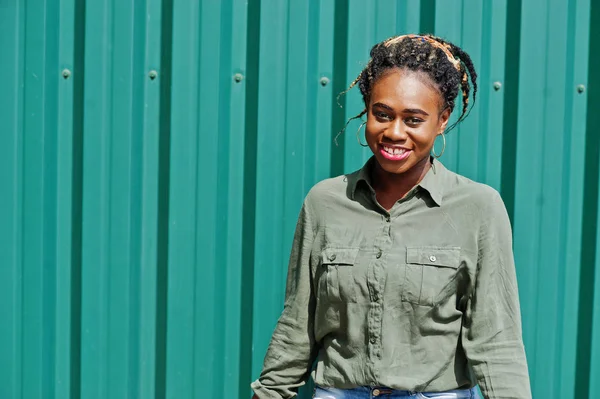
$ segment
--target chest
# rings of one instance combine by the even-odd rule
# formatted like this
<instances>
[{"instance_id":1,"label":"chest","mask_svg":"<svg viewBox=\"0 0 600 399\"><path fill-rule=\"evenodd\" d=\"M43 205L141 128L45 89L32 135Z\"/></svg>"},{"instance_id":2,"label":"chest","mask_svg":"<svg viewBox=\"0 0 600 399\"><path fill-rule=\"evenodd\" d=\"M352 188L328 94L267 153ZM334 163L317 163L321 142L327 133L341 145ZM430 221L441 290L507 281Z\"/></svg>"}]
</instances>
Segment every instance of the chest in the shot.
<instances>
[{"instance_id":1,"label":"chest","mask_svg":"<svg viewBox=\"0 0 600 399\"><path fill-rule=\"evenodd\" d=\"M384 300L389 307L407 302L423 306L433 306L456 295L460 296L466 293L475 273L477 261L477 230L473 224L472 216L458 214L462 216L451 215L441 208L406 204L404 207L393 208L391 214L358 212L343 218L332 217L325 220L319 233L319 239L312 252L312 259L315 289L318 294L318 301L365 303Z\"/></svg>"}]
</instances>

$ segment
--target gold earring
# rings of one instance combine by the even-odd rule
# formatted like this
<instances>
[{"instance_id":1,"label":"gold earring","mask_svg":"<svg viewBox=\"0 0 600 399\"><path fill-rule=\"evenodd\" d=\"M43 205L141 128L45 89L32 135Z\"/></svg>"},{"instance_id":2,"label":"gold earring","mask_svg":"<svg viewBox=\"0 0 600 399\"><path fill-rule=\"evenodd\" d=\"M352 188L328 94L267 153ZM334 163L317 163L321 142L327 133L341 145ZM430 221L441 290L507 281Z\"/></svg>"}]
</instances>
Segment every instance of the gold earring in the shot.
<instances>
[{"instance_id":1,"label":"gold earring","mask_svg":"<svg viewBox=\"0 0 600 399\"><path fill-rule=\"evenodd\" d=\"M440 153L438 154L435 153L435 140L432 149L432 155L437 159L439 159L443 154L445 150L446 146L446 141L444 133L442 131L441 135L443 139L443 147Z\"/></svg>"},{"instance_id":2,"label":"gold earring","mask_svg":"<svg viewBox=\"0 0 600 399\"><path fill-rule=\"evenodd\" d=\"M360 131L362 128L366 123L367 122L363 122L359 127L356 133L357 140L360 146L361 145L363 147L368 147L368 144L363 144L360 139L360 134L359 136Z\"/></svg>"}]
</instances>

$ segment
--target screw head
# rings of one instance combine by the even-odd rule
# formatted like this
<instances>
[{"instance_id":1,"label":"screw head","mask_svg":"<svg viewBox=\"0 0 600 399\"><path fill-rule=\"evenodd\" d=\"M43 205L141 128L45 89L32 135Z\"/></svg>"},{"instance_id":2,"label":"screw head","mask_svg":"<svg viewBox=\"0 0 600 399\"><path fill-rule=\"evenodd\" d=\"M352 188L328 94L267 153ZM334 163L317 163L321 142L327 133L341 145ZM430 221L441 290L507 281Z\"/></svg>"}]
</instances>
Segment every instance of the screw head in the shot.
<instances>
[{"instance_id":1,"label":"screw head","mask_svg":"<svg viewBox=\"0 0 600 399\"><path fill-rule=\"evenodd\" d=\"M156 79L158 75L157 71L153 70L151 70L148 75L151 80L152 80Z\"/></svg>"},{"instance_id":2,"label":"screw head","mask_svg":"<svg viewBox=\"0 0 600 399\"><path fill-rule=\"evenodd\" d=\"M493 83L493 87L495 91L499 91L500 90L502 86L501 82L498 81Z\"/></svg>"},{"instance_id":3,"label":"screw head","mask_svg":"<svg viewBox=\"0 0 600 399\"><path fill-rule=\"evenodd\" d=\"M579 93L583 93L585 90L585 86L581 84L577 86L577 92Z\"/></svg>"},{"instance_id":4,"label":"screw head","mask_svg":"<svg viewBox=\"0 0 600 399\"><path fill-rule=\"evenodd\" d=\"M244 77L241 73L236 73L234 76L234 77L235 82L239 82L238 83L242 81Z\"/></svg>"},{"instance_id":5,"label":"screw head","mask_svg":"<svg viewBox=\"0 0 600 399\"><path fill-rule=\"evenodd\" d=\"M320 79L320 83L323 87L327 86L330 81L327 77L323 77Z\"/></svg>"},{"instance_id":6,"label":"screw head","mask_svg":"<svg viewBox=\"0 0 600 399\"><path fill-rule=\"evenodd\" d=\"M62 75L64 79L68 79L71 75L71 71L69 69L65 69L62 71Z\"/></svg>"}]
</instances>

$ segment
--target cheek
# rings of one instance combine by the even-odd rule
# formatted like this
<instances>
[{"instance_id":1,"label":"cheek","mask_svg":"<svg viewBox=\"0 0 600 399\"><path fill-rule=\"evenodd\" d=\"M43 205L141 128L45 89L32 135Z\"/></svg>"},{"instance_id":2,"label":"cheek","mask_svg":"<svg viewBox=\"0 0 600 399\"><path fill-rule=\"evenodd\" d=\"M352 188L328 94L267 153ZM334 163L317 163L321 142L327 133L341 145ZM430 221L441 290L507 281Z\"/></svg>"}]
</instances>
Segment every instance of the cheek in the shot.
<instances>
[{"instance_id":1,"label":"cheek","mask_svg":"<svg viewBox=\"0 0 600 399\"><path fill-rule=\"evenodd\" d=\"M420 147L424 149L428 148L432 146L437 136L438 131L435 126L431 127L424 127L423 128L414 130L412 133L411 137L414 143Z\"/></svg>"},{"instance_id":2,"label":"cheek","mask_svg":"<svg viewBox=\"0 0 600 399\"><path fill-rule=\"evenodd\" d=\"M364 128L365 132L364 133L368 141L369 140L376 140L378 136L382 134L385 129L385 124L380 123L376 121L371 120L366 123Z\"/></svg>"}]
</instances>

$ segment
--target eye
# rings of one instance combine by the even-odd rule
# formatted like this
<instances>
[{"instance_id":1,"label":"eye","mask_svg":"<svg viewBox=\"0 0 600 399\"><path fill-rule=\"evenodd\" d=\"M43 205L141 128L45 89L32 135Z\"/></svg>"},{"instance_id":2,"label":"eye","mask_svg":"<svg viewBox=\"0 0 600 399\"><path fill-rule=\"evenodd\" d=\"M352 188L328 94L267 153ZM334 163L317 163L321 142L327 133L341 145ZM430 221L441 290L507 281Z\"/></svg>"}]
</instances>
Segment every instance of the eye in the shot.
<instances>
[{"instance_id":1,"label":"eye","mask_svg":"<svg viewBox=\"0 0 600 399\"><path fill-rule=\"evenodd\" d=\"M376 111L375 113L374 111L374 116L379 119L387 120L391 120L394 118L387 113L381 112Z\"/></svg>"},{"instance_id":2,"label":"eye","mask_svg":"<svg viewBox=\"0 0 600 399\"><path fill-rule=\"evenodd\" d=\"M417 126L422 123L424 122L424 120L416 117L409 117L404 120L405 123L410 126Z\"/></svg>"}]
</instances>

